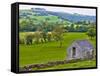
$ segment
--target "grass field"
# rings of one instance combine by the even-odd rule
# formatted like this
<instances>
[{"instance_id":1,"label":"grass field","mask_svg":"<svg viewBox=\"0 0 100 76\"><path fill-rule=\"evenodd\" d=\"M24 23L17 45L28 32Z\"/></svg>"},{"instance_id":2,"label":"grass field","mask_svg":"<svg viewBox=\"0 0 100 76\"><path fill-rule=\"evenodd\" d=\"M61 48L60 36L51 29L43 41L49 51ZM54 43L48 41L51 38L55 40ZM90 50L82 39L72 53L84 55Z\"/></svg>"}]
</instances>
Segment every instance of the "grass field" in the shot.
<instances>
[{"instance_id":1,"label":"grass field","mask_svg":"<svg viewBox=\"0 0 100 76\"><path fill-rule=\"evenodd\" d=\"M64 36L63 44L61 48L57 47L59 46L59 42L49 42L37 44L28 45L20 44L19 47L19 61L20 67L31 64L44 63L46 63L50 61L65 60L66 58L66 54L67 56L66 51L68 50L66 50L74 40L88 39L93 45L95 47L97 46L95 46L96 44L95 39L92 40L91 41L85 33L78 33L72 32L74 33L65 33ZM59 69L74 68L94 67L96 66L96 64L95 60L90 60L92 61L84 61L75 63L71 63L62 65L56 66L49 68L44 68L47 69ZM21 36L24 37L24 34L26 33L20 33L20 38Z\"/></svg>"}]
</instances>

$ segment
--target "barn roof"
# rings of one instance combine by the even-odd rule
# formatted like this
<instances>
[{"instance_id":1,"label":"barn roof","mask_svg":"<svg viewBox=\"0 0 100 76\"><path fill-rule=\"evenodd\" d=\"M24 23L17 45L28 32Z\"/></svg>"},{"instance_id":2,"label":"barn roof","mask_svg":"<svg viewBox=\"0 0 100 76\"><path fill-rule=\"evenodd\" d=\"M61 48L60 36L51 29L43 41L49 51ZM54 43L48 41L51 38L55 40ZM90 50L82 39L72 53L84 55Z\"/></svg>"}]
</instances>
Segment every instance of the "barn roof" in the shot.
<instances>
[{"instance_id":1,"label":"barn roof","mask_svg":"<svg viewBox=\"0 0 100 76\"><path fill-rule=\"evenodd\" d=\"M87 40L77 40L76 42L81 48L88 49L93 49L93 47L91 43Z\"/></svg>"}]
</instances>

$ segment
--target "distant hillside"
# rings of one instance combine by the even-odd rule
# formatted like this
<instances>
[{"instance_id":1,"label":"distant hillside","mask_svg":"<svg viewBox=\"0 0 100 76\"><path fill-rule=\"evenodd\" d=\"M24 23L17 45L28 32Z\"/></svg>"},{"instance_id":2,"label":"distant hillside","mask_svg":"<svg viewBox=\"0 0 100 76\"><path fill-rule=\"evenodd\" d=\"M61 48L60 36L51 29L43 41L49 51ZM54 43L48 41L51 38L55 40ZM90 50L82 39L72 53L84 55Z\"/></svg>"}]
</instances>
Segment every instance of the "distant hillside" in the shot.
<instances>
[{"instance_id":1,"label":"distant hillside","mask_svg":"<svg viewBox=\"0 0 100 76\"><path fill-rule=\"evenodd\" d=\"M49 11L43 8L32 8L31 10L36 13L37 13L37 15L41 16L45 16L52 15L57 16L62 19L68 20L72 22L83 21L87 21L85 20L95 22L96 20L95 16L91 16L78 14L77 13L73 14L63 12L59 12Z\"/></svg>"}]
</instances>

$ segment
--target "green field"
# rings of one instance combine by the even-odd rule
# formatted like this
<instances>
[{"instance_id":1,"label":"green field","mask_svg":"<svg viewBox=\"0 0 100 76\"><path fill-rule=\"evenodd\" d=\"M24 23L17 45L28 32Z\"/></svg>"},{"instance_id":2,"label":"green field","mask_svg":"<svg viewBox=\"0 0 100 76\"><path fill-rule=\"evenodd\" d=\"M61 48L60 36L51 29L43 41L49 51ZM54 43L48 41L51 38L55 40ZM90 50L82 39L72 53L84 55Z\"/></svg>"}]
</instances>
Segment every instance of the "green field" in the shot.
<instances>
[{"instance_id":1,"label":"green field","mask_svg":"<svg viewBox=\"0 0 100 76\"><path fill-rule=\"evenodd\" d=\"M28 45L22 44L19 45L19 61L20 67L31 64L46 63L52 61L63 60L67 59L66 56L67 58L66 54L67 55L66 51L67 51L66 49L70 46L73 41L78 40L87 39L92 43L95 48L97 46L95 46L96 44L95 39L91 40L89 38L85 33L74 33L76 32L70 33L70 32L68 33L64 33L64 37L63 44L61 48L57 47L59 46L59 42L53 41L54 42L49 42L37 44ZM95 60L90 60L92 61L84 61L75 63L71 63L62 65L55 66L50 68L44 68L47 69L60 69L75 68L94 67L96 66L96 64ZM26 33L22 33L21 31L20 36L21 37L23 38L25 34Z\"/></svg>"}]
</instances>

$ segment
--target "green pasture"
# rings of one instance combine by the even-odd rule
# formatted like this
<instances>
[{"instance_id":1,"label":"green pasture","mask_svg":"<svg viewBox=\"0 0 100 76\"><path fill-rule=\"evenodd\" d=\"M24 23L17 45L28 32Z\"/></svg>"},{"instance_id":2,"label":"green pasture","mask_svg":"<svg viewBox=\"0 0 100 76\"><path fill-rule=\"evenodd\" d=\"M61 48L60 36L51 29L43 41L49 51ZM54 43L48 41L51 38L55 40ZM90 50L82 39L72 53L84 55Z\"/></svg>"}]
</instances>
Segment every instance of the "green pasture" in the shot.
<instances>
[{"instance_id":1,"label":"green pasture","mask_svg":"<svg viewBox=\"0 0 100 76\"><path fill-rule=\"evenodd\" d=\"M70 33L64 33L63 40L63 44L61 48L59 48L59 42L55 41L43 43L38 44L34 44L34 43L31 45L19 44L19 61L20 67L31 64L46 63L52 61L62 60L66 60L67 58L66 54L67 56L67 53L66 52L68 47L70 46L73 41L78 40L87 39L92 43L95 48L97 46L95 46L96 44L95 39L91 40L89 38L85 33L78 33L74 32L72 33L68 32ZM75 63L71 63L62 65L55 66L50 68L44 68L47 69L61 69L74 68L91 67L95 67L96 63L93 59L92 61L84 61ZM24 38L24 37L26 33L27 32L20 32L20 38Z\"/></svg>"}]
</instances>

